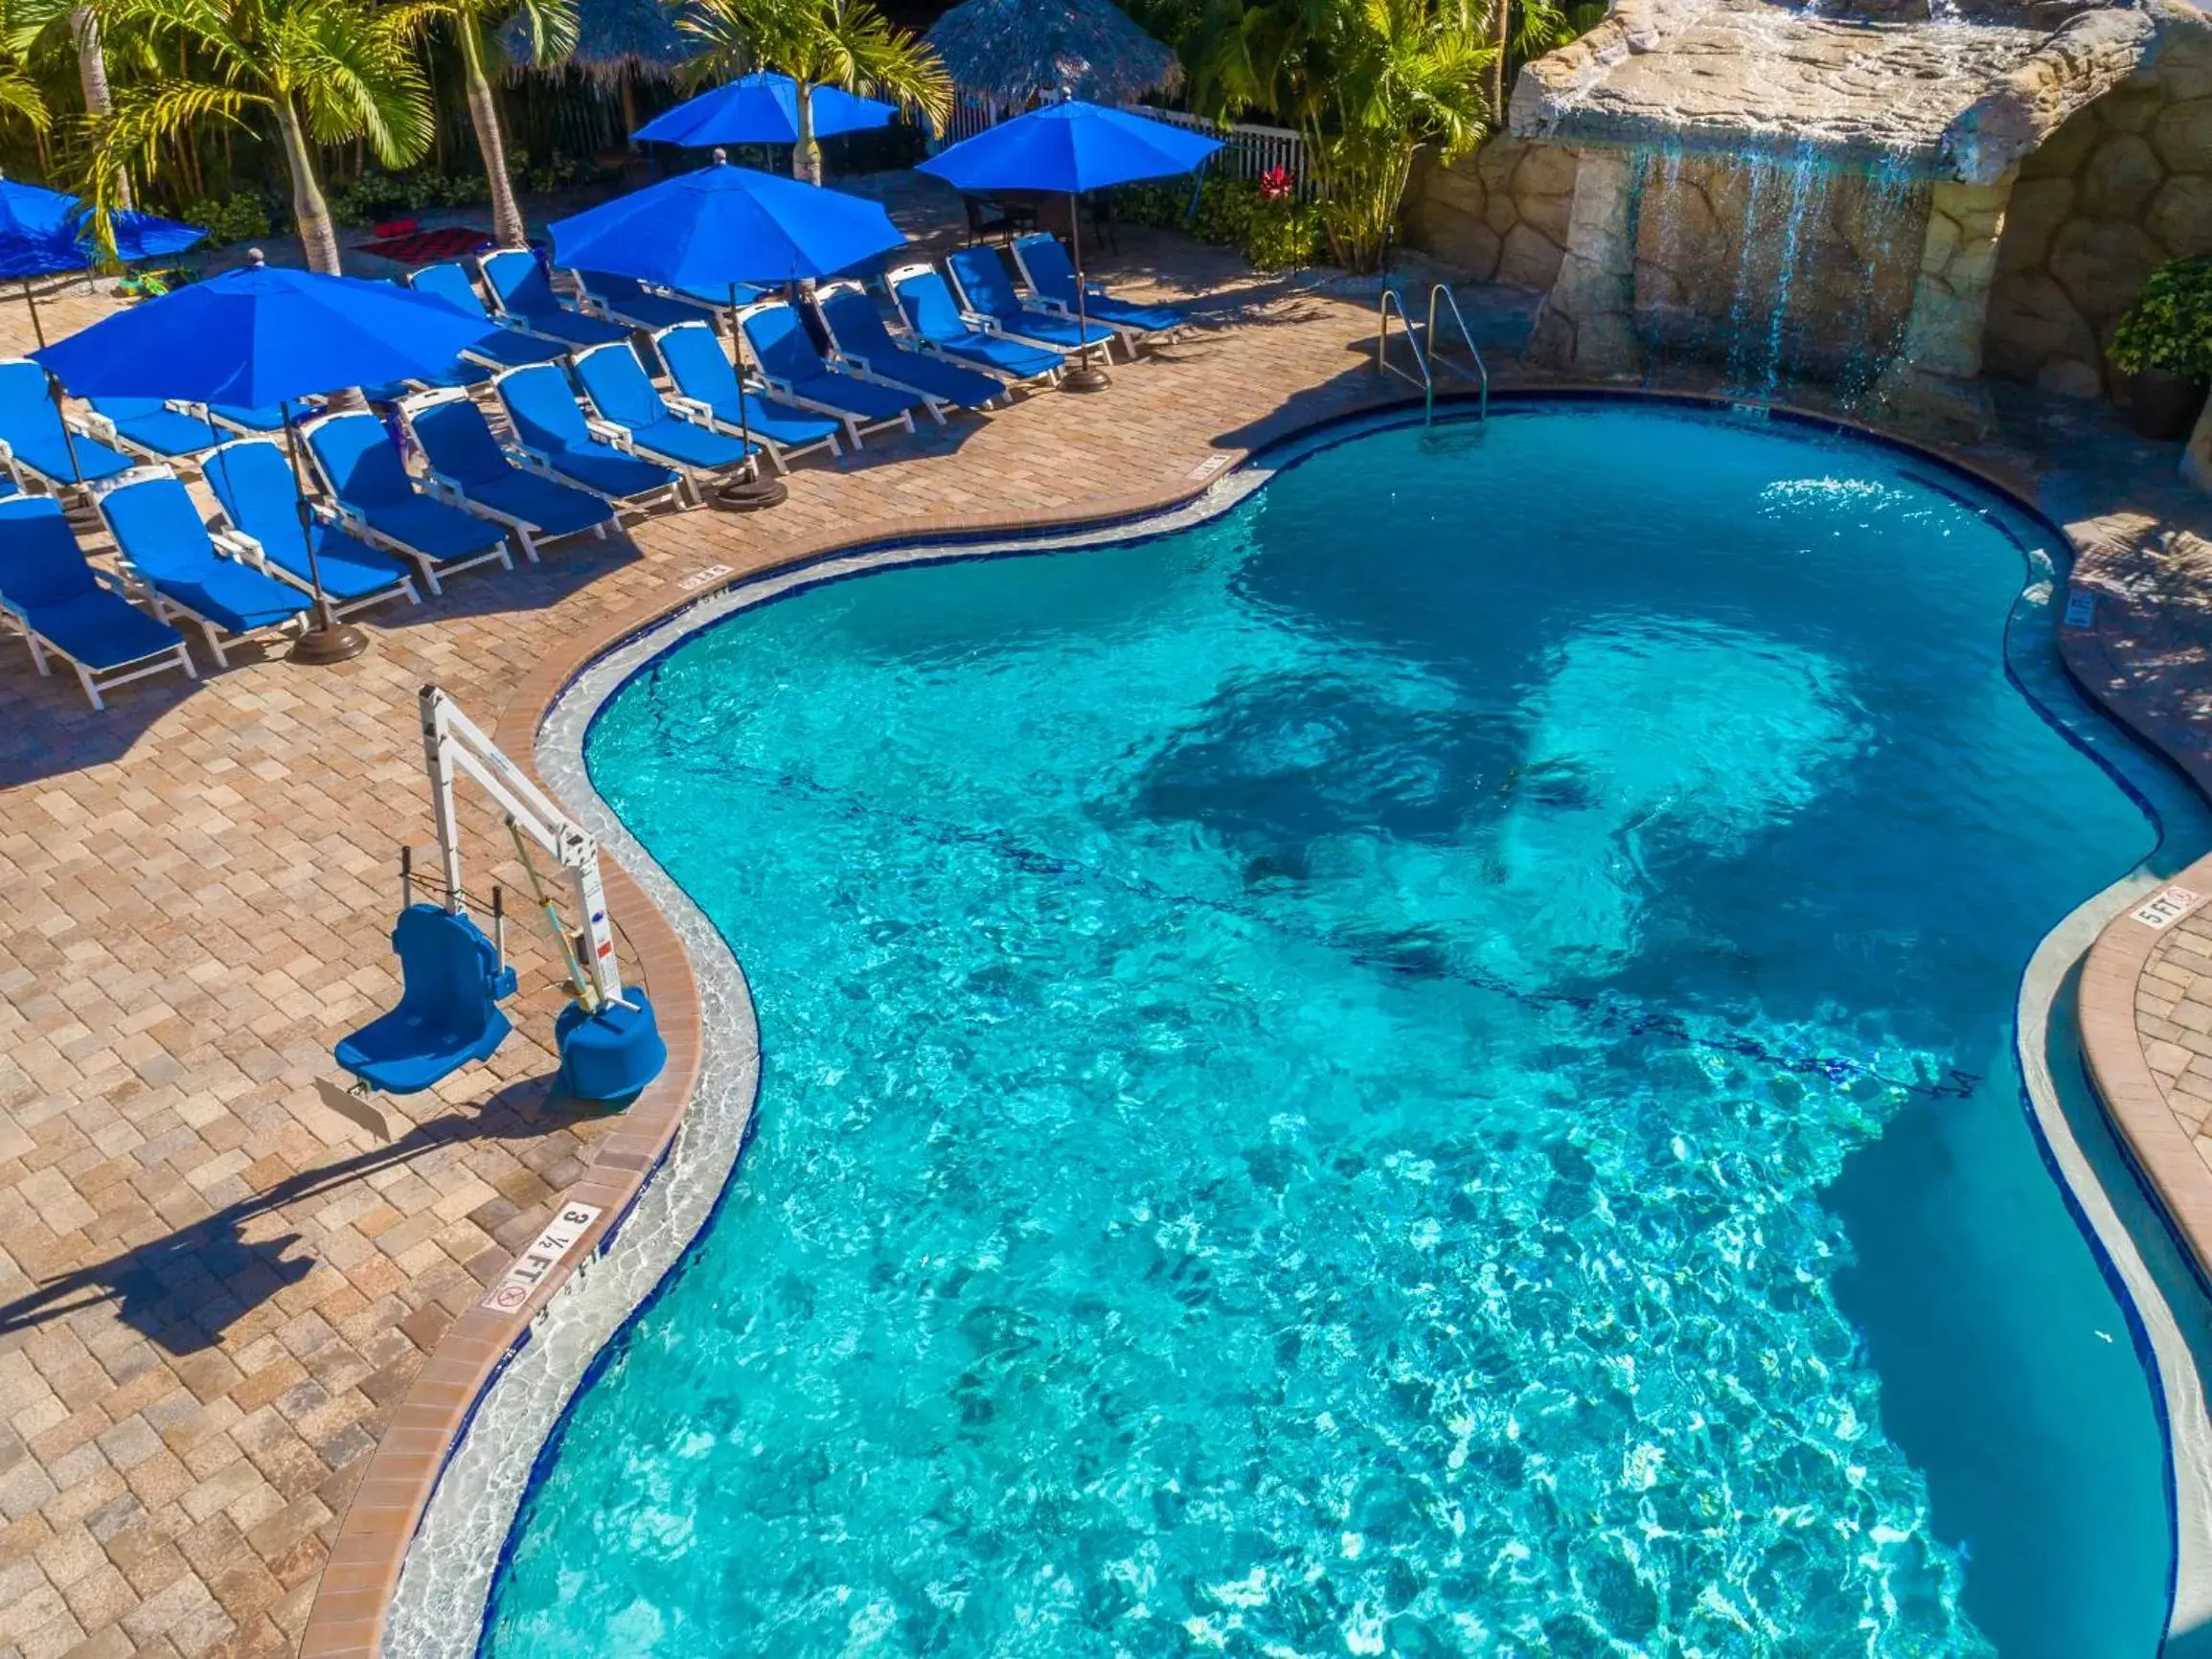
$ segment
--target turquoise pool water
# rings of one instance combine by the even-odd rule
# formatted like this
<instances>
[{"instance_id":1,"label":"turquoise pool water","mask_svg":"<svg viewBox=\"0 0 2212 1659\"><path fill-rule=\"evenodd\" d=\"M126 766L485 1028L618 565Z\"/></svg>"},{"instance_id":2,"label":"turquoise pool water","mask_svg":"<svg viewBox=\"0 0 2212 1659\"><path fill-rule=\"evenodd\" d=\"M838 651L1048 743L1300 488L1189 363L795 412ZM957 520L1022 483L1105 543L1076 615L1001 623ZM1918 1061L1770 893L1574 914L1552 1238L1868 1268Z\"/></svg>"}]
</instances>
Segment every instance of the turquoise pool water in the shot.
<instances>
[{"instance_id":1,"label":"turquoise pool water","mask_svg":"<svg viewBox=\"0 0 2212 1659\"><path fill-rule=\"evenodd\" d=\"M2151 851L2156 827L2006 678L2003 631L2031 569L2018 541L1904 457L1804 432L1646 410L1562 407L1355 438L1310 457L1219 520L1131 545L872 574L741 614L692 637L609 701L586 745L595 786L724 934L752 980L765 1050L757 1131L714 1223L572 1409L519 1518L484 1637L490 1654L1999 1654L2140 1659L2162 1632L2173 1552L2158 1415L2126 1319L2037 1150L2011 1050L2018 972L2051 923Z\"/></svg>"}]
</instances>

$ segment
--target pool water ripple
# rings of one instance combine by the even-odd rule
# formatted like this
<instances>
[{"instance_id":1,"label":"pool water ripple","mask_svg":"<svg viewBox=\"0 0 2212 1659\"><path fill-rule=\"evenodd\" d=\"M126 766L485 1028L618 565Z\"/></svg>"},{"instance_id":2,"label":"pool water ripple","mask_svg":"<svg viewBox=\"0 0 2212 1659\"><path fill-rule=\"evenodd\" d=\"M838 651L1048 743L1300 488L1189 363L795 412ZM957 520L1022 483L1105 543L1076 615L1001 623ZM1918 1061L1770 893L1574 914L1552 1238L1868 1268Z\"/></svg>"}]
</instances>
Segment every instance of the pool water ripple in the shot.
<instances>
[{"instance_id":1,"label":"pool water ripple","mask_svg":"<svg viewBox=\"0 0 2212 1659\"><path fill-rule=\"evenodd\" d=\"M2161 1631L2172 1558L2157 1414L2119 1307L2036 1151L2009 1040L2018 973L2047 925L2149 852L2155 828L2005 680L2003 620L2031 573L1995 524L1874 447L1676 415L1587 409L1358 438L1309 459L1222 519L1171 535L1047 557L887 572L741 613L693 637L609 700L585 748L596 788L729 940L756 989L764 1064L756 1133L713 1226L574 1407L520 1518L484 1639L487 1652L1155 1654L2150 1654Z\"/></svg>"}]
</instances>

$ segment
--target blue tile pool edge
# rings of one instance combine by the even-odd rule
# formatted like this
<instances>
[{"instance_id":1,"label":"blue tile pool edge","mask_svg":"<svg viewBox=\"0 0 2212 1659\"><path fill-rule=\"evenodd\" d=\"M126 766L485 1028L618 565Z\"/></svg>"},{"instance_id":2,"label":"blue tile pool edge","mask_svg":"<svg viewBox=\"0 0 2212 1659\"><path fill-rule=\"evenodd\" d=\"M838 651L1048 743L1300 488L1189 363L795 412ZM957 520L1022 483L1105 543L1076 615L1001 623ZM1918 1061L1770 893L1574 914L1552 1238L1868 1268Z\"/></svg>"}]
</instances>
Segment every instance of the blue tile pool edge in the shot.
<instances>
[{"instance_id":1,"label":"blue tile pool edge","mask_svg":"<svg viewBox=\"0 0 2212 1659\"><path fill-rule=\"evenodd\" d=\"M729 1030L702 1006L702 1078L677 1137L589 1261L553 1296L490 1373L443 1460L389 1607L382 1651L396 1659L462 1659L487 1650L491 1593L511 1557L519 1511L552 1465L576 1398L618 1357L623 1339L673 1284L724 1201L750 1128L759 1074L758 1029L742 969L713 924L626 830L592 786L583 757L591 728L617 693L696 634L739 611L878 570L1043 554L1170 535L1233 509L1269 481L1316 454L1370 433L1421 423L1420 404L1402 402L1325 417L1267 443L1237 466L1166 507L1015 532L987 530L872 539L706 587L613 642L577 670L551 701L536 741L539 774L643 887L686 945L706 1005L719 1000L746 1038L733 1054L709 1034ZM2080 1150L2041 1059L2026 1050L2030 990L2045 950L2084 916L2109 905L2108 920L2152 883L2139 867L2062 919L2030 960L2015 1022L2027 1112L2042 1156L2123 1308L2164 1430L2170 1521L2177 1531L2172 1621L2212 1612L2212 1452L2188 1463L2176 1454L2176 1406L2204 1418L2203 1389L2185 1343L2167 1353L2153 1330L2179 1331L2134 1242ZM1692 393L1562 387L1498 393L1491 400L1492 420L1586 403L1669 409L1710 420L1771 422L1874 445L1957 479L2045 533L2069 564L2077 550L2063 529L2001 479L1914 443L1836 416ZM2162 819L2143 791L2014 671L2009 646L2002 653L2008 679L2040 716L2094 761L2164 834ZM2068 685L2091 718L2151 761L2171 766L2166 756L2068 675ZM1997 523L2036 575L2033 552L1987 506L1930 479L1919 480ZM1441 424L1469 425L1472 399L1439 398ZM2107 1128L2126 1157L2126 1143L2090 1091ZM696 1148L721 1128L727 1149ZM2089 1190L2077 1191L2067 1148ZM2152 1213L2170 1233L2174 1224L2153 1199ZM628 1225L650 1207L654 1227ZM2037 1011L2036 1030L2047 1023L2048 996ZM2155 1306L2147 1319L2136 1286Z\"/></svg>"}]
</instances>

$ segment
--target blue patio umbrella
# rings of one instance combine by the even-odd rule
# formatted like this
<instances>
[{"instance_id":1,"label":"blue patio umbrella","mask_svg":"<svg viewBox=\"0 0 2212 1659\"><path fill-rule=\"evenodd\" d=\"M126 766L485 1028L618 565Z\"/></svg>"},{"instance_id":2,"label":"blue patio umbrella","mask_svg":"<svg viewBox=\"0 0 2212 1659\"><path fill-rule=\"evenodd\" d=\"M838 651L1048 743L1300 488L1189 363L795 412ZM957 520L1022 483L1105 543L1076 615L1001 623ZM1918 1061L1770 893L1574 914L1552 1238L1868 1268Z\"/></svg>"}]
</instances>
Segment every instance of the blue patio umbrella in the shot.
<instances>
[{"instance_id":1,"label":"blue patio umbrella","mask_svg":"<svg viewBox=\"0 0 2212 1659\"><path fill-rule=\"evenodd\" d=\"M298 443L291 404L305 396L442 373L484 334L484 324L441 302L394 285L264 265L256 250L248 265L123 310L33 354L59 384L78 397L147 398L195 402L282 406L295 474L299 478ZM367 647L358 629L334 624L323 594L303 485L300 511L319 621L294 647L294 659L309 662L344 661Z\"/></svg>"},{"instance_id":2,"label":"blue patio umbrella","mask_svg":"<svg viewBox=\"0 0 2212 1659\"><path fill-rule=\"evenodd\" d=\"M1087 332L1079 218L1072 198L1081 193L1115 185L1188 173L1223 147L1220 142L1147 117L1072 100L1043 106L949 148L917 168L966 192L1047 192L1069 194L1073 260L1076 266L1079 321ZM1099 390L1108 382L1104 369L1090 363L1069 374L1063 384L1074 390Z\"/></svg>"},{"instance_id":3,"label":"blue patio umbrella","mask_svg":"<svg viewBox=\"0 0 2212 1659\"><path fill-rule=\"evenodd\" d=\"M794 144L798 143L797 85L791 77L771 71L757 72L696 96L656 117L633 133L634 138L697 148L741 144ZM810 97L816 138L885 126L898 113L892 104L855 96L837 87L813 86Z\"/></svg>"},{"instance_id":4,"label":"blue patio umbrella","mask_svg":"<svg viewBox=\"0 0 2212 1659\"><path fill-rule=\"evenodd\" d=\"M79 198L40 187L0 178L0 280L21 281L35 334L42 347L45 338L29 281L34 278L86 269L100 261L92 210ZM204 229L146 214L123 212L110 216L118 259L126 263L184 251L206 239Z\"/></svg>"},{"instance_id":5,"label":"blue patio umbrella","mask_svg":"<svg viewBox=\"0 0 2212 1659\"><path fill-rule=\"evenodd\" d=\"M549 226L555 260L567 267L604 271L692 293L728 290L734 311L738 284L778 284L834 276L905 242L880 203L729 164L718 149L713 166L664 180ZM783 497L782 486L758 480L750 494L724 492L731 506L769 505ZM741 438L751 442L740 398Z\"/></svg>"}]
</instances>

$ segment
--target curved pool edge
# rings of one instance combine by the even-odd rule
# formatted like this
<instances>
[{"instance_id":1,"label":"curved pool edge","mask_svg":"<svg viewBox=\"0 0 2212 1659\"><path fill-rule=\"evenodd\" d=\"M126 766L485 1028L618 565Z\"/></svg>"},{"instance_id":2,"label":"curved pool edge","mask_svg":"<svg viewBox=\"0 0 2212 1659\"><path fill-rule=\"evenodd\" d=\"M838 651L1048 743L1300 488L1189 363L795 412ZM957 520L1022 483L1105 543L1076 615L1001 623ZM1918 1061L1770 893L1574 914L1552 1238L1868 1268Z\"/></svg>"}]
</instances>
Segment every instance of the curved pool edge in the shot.
<instances>
[{"instance_id":1,"label":"curved pool edge","mask_svg":"<svg viewBox=\"0 0 2212 1659\"><path fill-rule=\"evenodd\" d=\"M501 745L530 765L622 861L609 871L609 893L673 1038L647 1157L627 1142L649 1138L645 1121L628 1121L564 1201L582 1201L603 1162L627 1174L626 1192L586 1236L587 1246L500 1332L454 1328L438 1346L392 1421L342 1527L303 1638L302 1654L474 1654L517 1512L572 1398L611 1355L615 1339L659 1293L719 1202L748 1128L758 1073L757 1029L741 970L716 930L614 818L583 773L583 738L602 706L635 673L700 627L796 590L884 568L1054 550L1172 531L1229 510L1284 466L1363 430L1418 419L1418 401L1385 395L1285 425L1159 492L1103 500L1084 513L878 523L797 541L749 572L711 563L689 572L535 669L519 685L496 732ZM1774 405L1748 410L1725 396L1549 383L1501 388L1494 405L1607 400L1740 414L1859 439L1936 464L2008 501L2079 551L2021 483L1965 457L1830 413ZM2086 1162L2076 1171L2056 1150L2032 1086L2031 1105L2067 1195L2142 1319L2134 1285L2085 1199L2112 1208ZM2035 961L2091 912L2122 925L2127 899L2153 883L2135 873L2081 906L2043 941ZM2178 1482L2186 1462L2199 1489L2181 1512L2212 1515L2212 1450L2182 1459L2168 1420L2169 1455ZM747 1035L726 1056L705 1040L702 997ZM2163 1217L2200 1261L2212 1259L2212 1207L2197 1232L2171 1212ZM2087 700L2160 754L2169 752L2075 671ZM2151 1348L2174 1320L2147 1278ZM2204 1414L2199 1376L2182 1349L2187 1397ZM2038 967L2031 966L2020 1004L2022 1044ZM2183 1554L2212 1563L2212 1530ZM2155 1366L2169 1409L2177 1400L2167 1365ZM2111 1214L2120 1245L2135 1257L2125 1224ZM722 1063L713 1098L694 1086L716 1072ZM2061 978L2082 954L2077 943L2059 962ZM654 971L681 984L669 998ZM388 1448L405 1467L386 1472Z\"/></svg>"}]
</instances>

